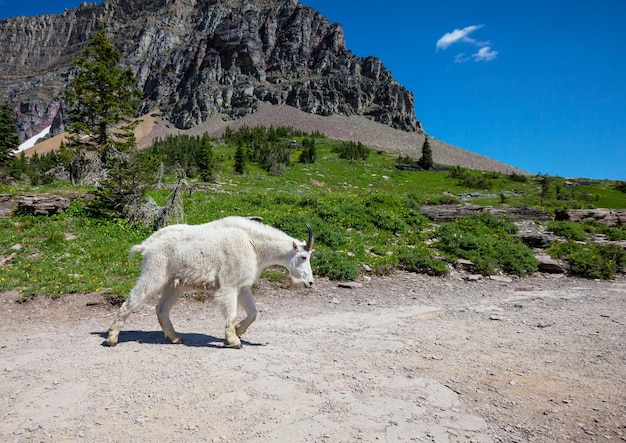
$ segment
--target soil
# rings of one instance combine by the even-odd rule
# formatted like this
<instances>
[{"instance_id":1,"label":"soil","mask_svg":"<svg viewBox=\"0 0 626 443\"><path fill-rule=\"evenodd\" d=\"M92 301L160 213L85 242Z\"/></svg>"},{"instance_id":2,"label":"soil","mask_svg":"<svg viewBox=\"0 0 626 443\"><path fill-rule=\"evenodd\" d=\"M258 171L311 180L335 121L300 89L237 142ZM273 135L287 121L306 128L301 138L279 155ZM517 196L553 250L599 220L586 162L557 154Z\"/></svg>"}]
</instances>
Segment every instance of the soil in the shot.
<instances>
[{"instance_id":1,"label":"soil","mask_svg":"<svg viewBox=\"0 0 626 443\"><path fill-rule=\"evenodd\" d=\"M151 304L129 317L116 348L104 347L105 333L116 311L100 294L70 295L54 300L40 298L18 305L15 292L0 294L3 321L0 325L0 442L122 442L353 442L357 441L478 442L626 442L626 278L596 281L539 274L521 279L477 279L456 273L444 278L399 272L345 288L319 278L311 290L263 281L254 289L260 314L245 336L242 350L222 348L223 322L213 302L187 296L173 310L172 319L186 344L173 346L164 340Z\"/></svg>"}]
</instances>

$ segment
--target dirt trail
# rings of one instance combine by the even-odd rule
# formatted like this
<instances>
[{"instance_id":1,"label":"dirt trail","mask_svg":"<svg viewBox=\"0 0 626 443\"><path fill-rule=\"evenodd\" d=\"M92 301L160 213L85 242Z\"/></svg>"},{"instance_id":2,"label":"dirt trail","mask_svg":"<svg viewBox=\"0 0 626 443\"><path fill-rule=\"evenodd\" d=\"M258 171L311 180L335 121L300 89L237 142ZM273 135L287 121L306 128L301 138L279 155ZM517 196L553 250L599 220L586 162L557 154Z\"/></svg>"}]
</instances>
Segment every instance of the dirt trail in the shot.
<instances>
[{"instance_id":1,"label":"dirt trail","mask_svg":"<svg viewBox=\"0 0 626 443\"><path fill-rule=\"evenodd\" d=\"M104 333L116 311L96 296L68 296L58 300L39 299L20 306L14 302L16 294L4 293L0 297L3 321L0 325L0 441L169 442L352 442L356 441L499 442L626 441L626 279L607 282L538 276L508 281L464 281L459 274L440 279L398 272L395 276L374 279L355 289L338 288L335 282L318 281L312 290L288 288L265 282L254 291L261 313L246 335L243 350L222 349L223 325L214 303L185 298L172 312L173 323L186 341L184 345L165 344L151 304L129 318L116 348L103 347Z\"/></svg>"}]
</instances>

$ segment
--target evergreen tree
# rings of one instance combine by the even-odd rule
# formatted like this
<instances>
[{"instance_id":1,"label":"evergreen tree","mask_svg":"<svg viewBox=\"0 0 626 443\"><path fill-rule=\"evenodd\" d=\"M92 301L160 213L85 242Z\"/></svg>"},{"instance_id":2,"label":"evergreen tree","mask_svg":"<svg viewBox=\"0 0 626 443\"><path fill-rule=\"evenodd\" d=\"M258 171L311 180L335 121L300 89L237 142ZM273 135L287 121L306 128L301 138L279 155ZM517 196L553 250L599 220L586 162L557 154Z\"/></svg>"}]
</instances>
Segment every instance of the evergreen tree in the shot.
<instances>
[{"instance_id":1,"label":"evergreen tree","mask_svg":"<svg viewBox=\"0 0 626 443\"><path fill-rule=\"evenodd\" d=\"M140 101L141 93L136 87L136 80L131 70L118 67L121 55L108 40L104 29L100 29L92 37L80 56L71 63L77 72L70 82L70 87L63 96L68 105L67 122L68 141L67 146L78 160L75 164L75 173L80 179L84 173L84 157L92 153L96 153L104 169L108 169L110 160L118 155L135 147L134 130L136 123L131 119L136 116Z\"/></svg>"},{"instance_id":2,"label":"evergreen tree","mask_svg":"<svg viewBox=\"0 0 626 443\"><path fill-rule=\"evenodd\" d=\"M431 149L428 136L426 136L422 149L422 157L419 159L418 164L422 169L427 170L432 169L433 165L432 149Z\"/></svg>"},{"instance_id":3,"label":"evergreen tree","mask_svg":"<svg viewBox=\"0 0 626 443\"><path fill-rule=\"evenodd\" d=\"M302 142L303 149L299 157L299 163L308 163L310 164L315 163L316 157L316 149L315 140L311 138L305 138Z\"/></svg>"},{"instance_id":4,"label":"evergreen tree","mask_svg":"<svg viewBox=\"0 0 626 443\"><path fill-rule=\"evenodd\" d=\"M137 123L135 119L140 102L141 93L136 87L136 80L131 70L120 68L121 55L108 40L105 29L101 29L94 34L81 54L71 63L76 72L64 97L68 105L67 122L67 143L62 147L60 156L68 167L73 182L78 183L89 171L94 174L97 187L94 198L88 206L94 215L125 216L141 203L149 185L155 181L156 170L145 167L139 160L134 132Z\"/></svg>"},{"instance_id":5,"label":"evergreen tree","mask_svg":"<svg viewBox=\"0 0 626 443\"><path fill-rule=\"evenodd\" d=\"M544 205L545 201L549 198L550 192L550 186L552 183L552 177L551 177L546 174L539 176L539 180L541 185L541 205Z\"/></svg>"},{"instance_id":6,"label":"evergreen tree","mask_svg":"<svg viewBox=\"0 0 626 443\"><path fill-rule=\"evenodd\" d=\"M246 172L246 160L247 162L245 150L241 144L239 144L236 151L235 156L235 164L234 168L236 173L242 175Z\"/></svg>"},{"instance_id":7,"label":"evergreen tree","mask_svg":"<svg viewBox=\"0 0 626 443\"><path fill-rule=\"evenodd\" d=\"M205 132L202 137L198 149L196 162L200 173L201 179L206 182L211 182L215 181L216 175L217 163L213 152L211 140Z\"/></svg>"},{"instance_id":8,"label":"evergreen tree","mask_svg":"<svg viewBox=\"0 0 626 443\"><path fill-rule=\"evenodd\" d=\"M0 106L0 169L6 169L10 168L14 156L13 152L19 147L20 143L17 126L13 115L13 111L8 102L4 101Z\"/></svg>"},{"instance_id":9,"label":"evergreen tree","mask_svg":"<svg viewBox=\"0 0 626 443\"><path fill-rule=\"evenodd\" d=\"M108 217L125 217L143 202L145 194L149 187L156 182L157 170L157 165L149 161L140 161L140 151L132 150L122 155L113 156L109 160L109 166L106 179L100 182L94 193L94 199L89 202L88 208L93 215Z\"/></svg>"}]
</instances>

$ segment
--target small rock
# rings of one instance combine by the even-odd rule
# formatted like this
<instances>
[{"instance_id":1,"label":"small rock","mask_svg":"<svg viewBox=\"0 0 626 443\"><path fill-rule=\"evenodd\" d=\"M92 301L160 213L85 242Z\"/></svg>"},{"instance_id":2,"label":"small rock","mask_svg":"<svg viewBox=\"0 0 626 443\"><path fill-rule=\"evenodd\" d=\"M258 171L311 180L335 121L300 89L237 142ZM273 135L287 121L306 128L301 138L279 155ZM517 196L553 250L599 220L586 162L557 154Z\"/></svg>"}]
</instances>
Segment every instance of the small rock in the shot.
<instances>
[{"instance_id":1,"label":"small rock","mask_svg":"<svg viewBox=\"0 0 626 443\"><path fill-rule=\"evenodd\" d=\"M338 287L350 289L355 289L360 288L363 286L359 283L355 282L343 282L338 284Z\"/></svg>"},{"instance_id":2,"label":"small rock","mask_svg":"<svg viewBox=\"0 0 626 443\"><path fill-rule=\"evenodd\" d=\"M495 281L501 282L510 283L513 281L510 277L494 275L490 276L489 275L489 279Z\"/></svg>"},{"instance_id":3,"label":"small rock","mask_svg":"<svg viewBox=\"0 0 626 443\"><path fill-rule=\"evenodd\" d=\"M565 268L557 261L551 258L549 255L539 254L535 256L539 263L538 270L542 272L551 273L556 273L561 274L565 272Z\"/></svg>"}]
</instances>

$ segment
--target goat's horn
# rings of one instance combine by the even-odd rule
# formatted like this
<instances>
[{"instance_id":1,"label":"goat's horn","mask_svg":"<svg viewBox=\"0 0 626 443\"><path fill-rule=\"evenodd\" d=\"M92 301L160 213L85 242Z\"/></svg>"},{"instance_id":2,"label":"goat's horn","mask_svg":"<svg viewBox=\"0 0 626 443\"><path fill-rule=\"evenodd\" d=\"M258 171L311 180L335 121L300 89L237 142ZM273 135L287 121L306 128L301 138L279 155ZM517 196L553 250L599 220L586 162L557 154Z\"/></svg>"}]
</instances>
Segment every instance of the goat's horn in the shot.
<instances>
[{"instance_id":1,"label":"goat's horn","mask_svg":"<svg viewBox=\"0 0 626 443\"><path fill-rule=\"evenodd\" d=\"M307 243L305 247L304 248L305 250L311 252L313 247L314 239L314 233L312 228L309 224L305 222L305 224L308 230L309 235Z\"/></svg>"}]
</instances>

